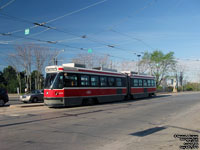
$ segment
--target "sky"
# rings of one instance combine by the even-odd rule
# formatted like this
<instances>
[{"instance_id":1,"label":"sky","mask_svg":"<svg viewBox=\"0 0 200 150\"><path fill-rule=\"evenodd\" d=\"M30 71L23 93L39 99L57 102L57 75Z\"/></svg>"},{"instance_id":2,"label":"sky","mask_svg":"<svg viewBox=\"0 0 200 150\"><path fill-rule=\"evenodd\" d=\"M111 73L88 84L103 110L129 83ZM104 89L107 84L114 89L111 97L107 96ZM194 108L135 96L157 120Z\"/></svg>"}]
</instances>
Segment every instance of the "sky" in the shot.
<instances>
[{"instance_id":1,"label":"sky","mask_svg":"<svg viewBox=\"0 0 200 150\"><path fill-rule=\"evenodd\" d=\"M109 55L113 61L136 61L137 57L135 53L147 52L152 52L155 50L160 50L166 53L173 51L175 57L181 61L188 68L189 72L200 70L199 66L200 50L200 0L59 0L55 1L51 0L0 0L0 69L8 65L8 61L6 55L13 52L15 45L27 43L33 43L59 50L65 49L61 52L58 57L62 58L63 62L69 62L80 53L87 53L87 49L92 49L92 53L98 55ZM39 26L35 27L33 23L45 23L45 25L51 27L51 29ZM29 29L30 33L25 36L25 29ZM57 43L51 44L44 41L56 41ZM1 35L4 33L11 33L11 35ZM195 68L190 69L191 66L195 66ZM110 48L108 45L115 46ZM86 38L81 37L86 36Z\"/></svg>"}]
</instances>

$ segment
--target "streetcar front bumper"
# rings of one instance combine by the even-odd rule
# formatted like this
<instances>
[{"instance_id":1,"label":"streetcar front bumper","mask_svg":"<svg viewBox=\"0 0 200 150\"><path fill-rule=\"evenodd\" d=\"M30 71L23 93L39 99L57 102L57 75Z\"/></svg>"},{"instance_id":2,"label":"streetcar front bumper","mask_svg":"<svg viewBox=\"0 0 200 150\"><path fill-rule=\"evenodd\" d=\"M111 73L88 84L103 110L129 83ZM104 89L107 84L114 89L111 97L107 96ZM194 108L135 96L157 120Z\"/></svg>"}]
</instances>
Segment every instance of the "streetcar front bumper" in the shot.
<instances>
[{"instance_id":1,"label":"streetcar front bumper","mask_svg":"<svg viewBox=\"0 0 200 150\"><path fill-rule=\"evenodd\" d=\"M65 106L63 98L44 98L44 104L49 107L64 107Z\"/></svg>"}]
</instances>

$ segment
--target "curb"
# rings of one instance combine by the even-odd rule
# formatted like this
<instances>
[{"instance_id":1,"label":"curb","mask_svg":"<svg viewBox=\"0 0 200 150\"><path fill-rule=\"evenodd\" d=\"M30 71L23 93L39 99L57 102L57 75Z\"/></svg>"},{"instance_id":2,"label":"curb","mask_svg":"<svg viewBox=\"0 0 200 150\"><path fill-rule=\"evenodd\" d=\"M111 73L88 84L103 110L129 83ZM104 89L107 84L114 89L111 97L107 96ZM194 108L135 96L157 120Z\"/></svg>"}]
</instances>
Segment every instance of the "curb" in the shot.
<instances>
[{"instance_id":1,"label":"curb","mask_svg":"<svg viewBox=\"0 0 200 150\"><path fill-rule=\"evenodd\" d=\"M22 104L14 105L10 105L11 108L17 108L15 107L21 108L19 107L23 108L36 107L45 106L44 103L39 103L41 104Z\"/></svg>"}]
</instances>

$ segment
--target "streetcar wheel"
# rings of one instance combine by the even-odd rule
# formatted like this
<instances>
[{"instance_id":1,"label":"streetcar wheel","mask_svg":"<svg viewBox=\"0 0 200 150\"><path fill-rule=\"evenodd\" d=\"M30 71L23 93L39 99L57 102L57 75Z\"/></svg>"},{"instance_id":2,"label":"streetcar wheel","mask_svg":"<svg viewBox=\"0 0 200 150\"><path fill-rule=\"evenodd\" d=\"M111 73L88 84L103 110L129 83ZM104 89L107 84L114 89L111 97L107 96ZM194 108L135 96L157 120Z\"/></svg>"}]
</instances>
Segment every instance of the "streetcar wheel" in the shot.
<instances>
[{"instance_id":1,"label":"streetcar wheel","mask_svg":"<svg viewBox=\"0 0 200 150\"><path fill-rule=\"evenodd\" d=\"M82 105L85 106L87 105L87 99L83 99L82 101Z\"/></svg>"},{"instance_id":2,"label":"streetcar wheel","mask_svg":"<svg viewBox=\"0 0 200 150\"><path fill-rule=\"evenodd\" d=\"M90 99L83 99L82 105L86 106L89 105L93 105L99 102L93 98L88 98Z\"/></svg>"}]
</instances>

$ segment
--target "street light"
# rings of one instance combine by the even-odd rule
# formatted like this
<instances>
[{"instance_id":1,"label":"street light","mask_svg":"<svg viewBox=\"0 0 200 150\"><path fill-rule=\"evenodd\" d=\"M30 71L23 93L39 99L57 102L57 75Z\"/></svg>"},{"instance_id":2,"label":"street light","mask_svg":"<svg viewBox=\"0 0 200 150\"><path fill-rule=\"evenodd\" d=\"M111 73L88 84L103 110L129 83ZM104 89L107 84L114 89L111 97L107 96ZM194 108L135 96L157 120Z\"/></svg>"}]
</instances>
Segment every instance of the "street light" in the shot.
<instances>
[{"instance_id":1,"label":"street light","mask_svg":"<svg viewBox=\"0 0 200 150\"><path fill-rule=\"evenodd\" d=\"M64 52L64 49L63 49L59 51L58 52L57 54L54 58L54 65L57 65L58 60L57 59L58 55L62 52Z\"/></svg>"}]
</instances>

